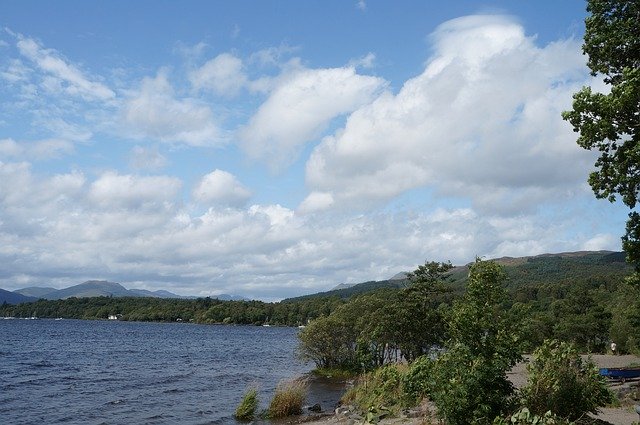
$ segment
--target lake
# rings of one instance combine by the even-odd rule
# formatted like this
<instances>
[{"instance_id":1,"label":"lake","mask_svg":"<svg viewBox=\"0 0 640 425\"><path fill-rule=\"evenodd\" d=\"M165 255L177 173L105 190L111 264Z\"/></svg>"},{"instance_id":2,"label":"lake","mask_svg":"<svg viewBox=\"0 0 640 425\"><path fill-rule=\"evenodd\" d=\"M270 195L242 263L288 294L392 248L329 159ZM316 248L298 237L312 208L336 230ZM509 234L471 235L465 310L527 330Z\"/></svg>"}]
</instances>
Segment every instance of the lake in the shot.
<instances>
[{"instance_id":1,"label":"lake","mask_svg":"<svg viewBox=\"0 0 640 425\"><path fill-rule=\"evenodd\" d=\"M234 424L233 413L248 386L255 384L259 388L261 407L265 409L279 380L300 376L310 371L313 366L296 359L297 328L200 325L176 323L143 323L112 321L52 320L0 320L0 419L6 424L213 424ZM309 399L309 404L320 402L324 410L332 410L341 390L339 385L315 381Z\"/></svg>"}]
</instances>

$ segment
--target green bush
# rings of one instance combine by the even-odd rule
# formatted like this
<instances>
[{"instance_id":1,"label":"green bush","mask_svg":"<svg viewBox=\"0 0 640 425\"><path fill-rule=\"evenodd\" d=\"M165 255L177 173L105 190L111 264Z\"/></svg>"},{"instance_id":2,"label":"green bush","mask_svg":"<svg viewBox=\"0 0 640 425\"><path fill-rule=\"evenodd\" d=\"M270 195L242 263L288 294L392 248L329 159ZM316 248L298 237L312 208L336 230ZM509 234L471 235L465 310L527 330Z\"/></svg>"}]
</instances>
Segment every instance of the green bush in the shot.
<instances>
[{"instance_id":1,"label":"green bush","mask_svg":"<svg viewBox=\"0 0 640 425\"><path fill-rule=\"evenodd\" d=\"M599 375L597 367L590 358L584 362L572 344L547 339L533 354L533 360L527 367L529 375L529 381L526 387L522 389L522 402L534 414L541 415L548 411L568 420L576 420L588 413L596 413L598 408L614 401L614 396L607 386L603 377Z\"/></svg>"},{"instance_id":2,"label":"green bush","mask_svg":"<svg viewBox=\"0 0 640 425\"><path fill-rule=\"evenodd\" d=\"M343 398L343 402L352 403L364 412L377 414L381 412L390 413L398 413L401 409L415 405L411 397L406 394L404 384L405 380L405 376L408 370L407 365L395 364L389 364L361 376L355 387L348 392Z\"/></svg>"},{"instance_id":3,"label":"green bush","mask_svg":"<svg viewBox=\"0 0 640 425\"><path fill-rule=\"evenodd\" d=\"M494 420L493 425L570 425L570 423L560 418L548 411L544 415L540 416L532 414L526 407L523 408L506 419L499 417Z\"/></svg>"},{"instance_id":4,"label":"green bush","mask_svg":"<svg viewBox=\"0 0 640 425\"><path fill-rule=\"evenodd\" d=\"M506 365L501 359L474 355L468 347L461 343L452 347L435 361L433 372L433 386L430 397L437 406L439 416L445 420L450 425L489 424L497 417L511 410L514 401L512 384L506 377Z\"/></svg>"},{"instance_id":5,"label":"green bush","mask_svg":"<svg viewBox=\"0 0 640 425\"><path fill-rule=\"evenodd\" d=\"M268 417L274 419L302 414L302 408L306 399L308 390L307 381L300 379L295 380L283 381L277 386L274 396L271 401L268 410Z\"/></svg>"},{"instance_id":6,"label":"green bush","mask_svg":"<svg viewBox=\"0 0 640 425\"><path fill-rule=\"evenodd\" d=\"M258 399L257 388L252 387L247 390L241 402L237 408L234 417L241 421L250 421L254 419L257 407L258 407Z\"/></svg>"},{"instance_id":7,"label":"green bush","mask_svg":"<svg viewBox=\"0 0 640 425\"><path fill-rule=\"evenodd\" d=\"M501 266L492 261L482 261L478 259L471 267L465 295L453 307L449 320L449 330L451 338L446 344L447 351L438 357L433 366L433 385L430 389L430 396L438 410L438 415L450 425L489 424L496 418L509 411L514 401L514 387L505 375L521 357L516 323L504 313L503 303L506 299L506 293L503 286L506 276Z\"/></svg>"},{"instance_id":8,"label":"green bush","mask_svg":"<svg viewBox=\"0 0 640 425\"><path fill-rule=\"evenodd\" d=\"M408 398L417 403L430 394L432 386L434 362L433 360L426 356L420 356L410 366L408 371L404 378L404 390Z\"/></svg>"}]
</instances>

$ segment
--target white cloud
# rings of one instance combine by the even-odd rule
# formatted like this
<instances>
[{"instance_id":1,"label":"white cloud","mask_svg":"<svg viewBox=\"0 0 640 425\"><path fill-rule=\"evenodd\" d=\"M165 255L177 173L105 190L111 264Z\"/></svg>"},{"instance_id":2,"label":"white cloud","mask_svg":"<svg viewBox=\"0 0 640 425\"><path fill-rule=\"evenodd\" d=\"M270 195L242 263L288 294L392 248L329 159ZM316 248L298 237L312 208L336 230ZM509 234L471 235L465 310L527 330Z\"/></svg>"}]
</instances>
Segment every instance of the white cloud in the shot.
<instances>
[{"instance_id":1,"label":"white cloud","mask_svg":"<svg viewBox=\"0 0 640 425\"><path fill-rule=\"evenodd\" d=\"M375 77L358 75L353 68L315 69L301 69L284 78L280 82L240 134L243 147L251 157L266 161L272 168L276 169L295 160L302 146L320 135L333 118L345 114L366 103L386 84L383 80Z\"/></svg>"},{"instance_id":2,"label":"white cloud","mask_svg":"<svg viewBox=\"0 0 640 425\"><path fill-rule=\"evenodd\" d=\"M619 236L615 236L611 234L607 234L599 233L590 239L584 242L581 247L582 250L590 251L609 250L613 250L617 251L621 250L621 241Z\"/></svg>"},{"instance_id":3,"label":"white cloud","mask_svg":"<svg viewBox=\"0 0 640 425\"><path fill-rule=\"evenodd\" d=\"M368 54L362 57L354 59L349 62L349 65L353 67L369 69L374 67L376 58L375 53L369 52Z\"/></svg>"},{"instance_id":4,"label":"white cloud","mask_svg":"<svg viewBox=\"0 0 640 425\"><path fill-rule=\"evenodd\" d=\"M12 59L8 61L7 66L0 72L0 76L6 81L12 84L24 83L30 80L31 70L27 67L18 59Z\"/></svg>"},{"instance_id":5,"label":"white cloud","mask_svg":"<svg viewBox=\"0 0 640 425\"><path fill-rule=\"evenodd\" d=\"M332 194L337 205L389 200L407 190L426 186L434 188L440 195L470 197L478 208L486 211L516 213L535 207L537 203L555 196L559 190L570 191L581 184L593 156L575 146L575 136L560 117L561 110L570 107L571 94L586 81L587 73L578 41L570 40L550 44L542 48L535 46L533 38L525 36L521 26L507 17L473 16L453 20L441 25L432 36L434 51L422 74L407 81L396 95L387 92L352 113L343 128L323 140L308 160L306 178L312 191ZM514 210L514 200L521 205Z\"/></svg>"},{"instance_id":6,"label":"white cloud","mask_svg":"<svg viewBox=\"0 0 640 425\"><path fill-rule=\"evenodd\" d=\"M247 78L243 70L243 64L241 59L229 53L222 53L204 64L203 66L189 73L189 79L193 87L198 90L206 89L210 90L219 95L228 96L234 96L240 91L247 82Z\"/></svg>"},{"instance_id":7,"label":"white cloud","mask_svg":"<svg viewBox=\"0 0 640 425\"><path fill-rule=\"evenodd\" d=\"M175 178L164 176L145 176L121 175L114 172L108 172L92 183L88 196L93 203L101 208L112 209L134 209L155 208L159 206L166 206L174 202L177 193L181 187L181 181Z\"/></svg>"},{"instance_id":8,"label":"white cloud","mask_svg":"<svg viewBox=\"0 0 640 425\"><path fill-rule=\"evenodd\" d=\"M133 286L130 282L144 282L155 289L169 289L180 293L206 295L216 291L273 299L328 289L338 283L387 278L400 271L411 270L425 260L450 260L455 264L465 264L477 256L525 255L546 252L573 251L587 247L612 249L619 245L599 230L596 238L573 233L575 214L567 214L550 222L537 216L520 216L507 219L482 215L470 208L443 208L430 212L380 212L370 215L301 215L280 205L253 205L247 208L210 208L202 214L191 213L180 203L181 181L169 176L150 177L105 173L90 183L79 173L51 175L42 177L32 174L28 163L0 163L0 259L3 269L0 286L7 289L46 283L59 287L76 284L88 279L103 278ZM586 213L581 220L596 229L600 223L598 217ZM588 195L587 213L596 201Z\"/></svg>"},{"instance_id":9,"label":"white cloud","mask_svg":"<svg viewBox=\"0 0 640 425\"><path fill-rule=\"evenodd\" d=\"M157 149L151 148L147 148L140 146L135 146L132 150L130 156L130 166L136 169L147 170L156 170L165 167L168 163L167 158L160 153Z\"/></svg>"},{"instance_id":10,"label":"white cloud","mask_svg":"<svg viewBox=\"0 0 640 425\"><path fill-rule=\"evenodd\" d=\"M128 100L124 108L124 120L131 130L133 136L139 138L147 138L165 142L182 143L192 146L214 146L222 143L218 129L215 124L212 111L208 106L192 98L179 99L175 98L173 89L168 81L165 72L159 72L155 78L144 78L139 91Z\"/></svg>"},{"instance_id":11,"label":"white cloud","mask_svg":"<svg viewBox=\"0 0 640 425\"><path fill-rule=\"evenodd\" d=\"M73 152L74 146L72 142L60 139L45 139L32 142L17 142L11 138L0 140L0 159L6 158L17 159L40 160L54 159Z\"/></svg>"},{"instance_id":12,"label":"white cloud","mask_svg":"<svg viewBox=\"0 0 640 425\"><path fill-rule=\"evenodd\" d=\"M306 197L300 205L298 209L302 214L325 210L332 206L334 202L333 196L329 193L323 192L312 192Z\"/></svg>"},{"instance_id":13,"label":"white cloud","mask_svg":"<svg viewBox=\"0 0 640 425\"><path fill-rule=\"evenodd\" d=\"M75 96L80 96L87 100L100 100L105 101L115 98L115 93L103 83L97 81L93 81L75 66L69 63L64 59L54 49L47 49L43 47L34 40L26 37L18 36L17 48L22 55L36 64L40 70L47 73L42 82L42 86L49 91L56 93L63 93Z\"/></svg>"},{"instance_id":14,"label":"white cloud","mask_svg":"<svg viewBox=\"0 0 640 425\"><path fill-rule=\"evenodd\" d=\"M239 206L245 203L251 196L251 192L239 182L235 176L228 172L216 169L202 178L193 190L193 196L198 202L224 205Z\"/></svg>"}]
</instances>

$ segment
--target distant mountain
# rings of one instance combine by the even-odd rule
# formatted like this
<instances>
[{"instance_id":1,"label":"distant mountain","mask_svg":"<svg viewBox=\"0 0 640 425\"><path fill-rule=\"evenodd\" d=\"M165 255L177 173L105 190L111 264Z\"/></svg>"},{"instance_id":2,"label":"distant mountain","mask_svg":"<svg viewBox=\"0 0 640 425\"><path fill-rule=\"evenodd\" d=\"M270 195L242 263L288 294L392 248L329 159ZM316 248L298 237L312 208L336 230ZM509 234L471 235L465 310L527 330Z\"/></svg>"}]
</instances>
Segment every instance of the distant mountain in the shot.
<instances>
[{"instance_id":1,"label":"distant mountain","mask_svg":"<svg viewBox=\"0 0 640 425\"><path fill-rule=\"evenodd\" d=\"M29 297L42 298L46 298L45 296L50 293L58 291L54 288L48 287L26 287L28 288L23 288L12 292L23 295Z\"/></svg>"},{"instance_id":2,"label":"distant mountain","mask_svg":"<svg viewBox=\"0 0 640 425\"><path fill-rule=\"evenodd\" d=\"M32 302L37 300L37 298L27 296L13 292L7 291L0 288L0 304L6 303L9 304L18 304L28 302Z\"/></svg>"},{"instance_id":3,"label":"distant mountain","mask_svg":"<svg viewBox=\"0 0 640 425\"><path fill-rule=\"evenodd\" d=\"M136 296L136 295L117 283L105 281L97 281L88 281L81 284L58 290L52 293L45 295L45 298L50 300L61 299L65 299L73 297L79 298L104 296L111 297L115 297Z\"/></svg>"},{"instance_id":4,"label":"distant mountain","mask_svg":"<svg viewBox=\"0 0 640 425\"><path fill-rule=\"evenodd\" d=\"M522 257L501 257L494 260L503 266L508 277L507 287L512 290L520 288L544 284L549 285L559 282L598 281L604 282L621 279L631 273L632 267L625 262L625 252L599 251L580 251ZM289 302L313 298L334 296L344 299L357 295L383 288L400 288L408 285L405 272L398 274L387 280L366 282L353 285L339 285L331 290L283 300L283 302ZM470 263L463 266L456 266L448 273L446 278L451 288L457 292L463 291L469 272Z\"/></svg>"},{"instance_id":5,"label":"distant mountain","mask_svg":"<svg viewBox=\"0 0 640 425\"><path fill-rule=\"evenodd\" d=\"M177 299L192 299L197 297L188 297L182 296L163 290L152 291L139 289L131 289L127 291L132 294L128 296L152 297L154 298Z\"/></svg>"},{"instance_id":6,"label":"distant mountain","mask_svg":"<svg viewBox=\"0 0 640 425\"><path fill-rule=\"evenodd\" d=\"M94 280L62 289L49 288L43 287L32 287L24 288L11 292L17 296L25 296L28 301L17 301L20 302L30 302L39 299L56 300L74 297L80 298L106 296L109 297L141 297L164 298L197 298L195 297L183 297L164 290L152 291L140 289L127 289L119 283L105 281Z\"/></svg>"}]
</instances>

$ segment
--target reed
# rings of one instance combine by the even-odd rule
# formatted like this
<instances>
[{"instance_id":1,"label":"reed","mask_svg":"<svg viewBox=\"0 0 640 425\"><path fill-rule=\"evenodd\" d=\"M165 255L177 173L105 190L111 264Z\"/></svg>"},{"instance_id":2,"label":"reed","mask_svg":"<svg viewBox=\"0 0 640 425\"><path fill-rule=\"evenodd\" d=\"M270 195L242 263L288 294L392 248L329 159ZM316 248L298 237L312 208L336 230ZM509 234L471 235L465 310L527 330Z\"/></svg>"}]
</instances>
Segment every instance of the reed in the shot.
<instances>
[{"instance_id":1,"label":"reed","mask_svg":"<svg viewBox=\"0 0 640 425\"><path fill-rule=\"evenodd\" d=\"M268 416L273 419L286 417L301 414L303 406L307 397L308 387L306 380L302 379L294 379L280 382L277 387L268 409Z\"/></svg>"}]
</instances>

